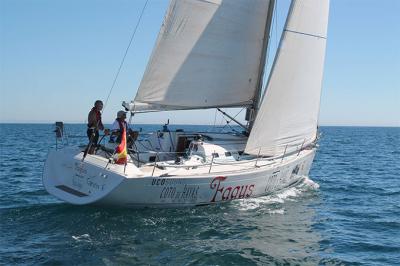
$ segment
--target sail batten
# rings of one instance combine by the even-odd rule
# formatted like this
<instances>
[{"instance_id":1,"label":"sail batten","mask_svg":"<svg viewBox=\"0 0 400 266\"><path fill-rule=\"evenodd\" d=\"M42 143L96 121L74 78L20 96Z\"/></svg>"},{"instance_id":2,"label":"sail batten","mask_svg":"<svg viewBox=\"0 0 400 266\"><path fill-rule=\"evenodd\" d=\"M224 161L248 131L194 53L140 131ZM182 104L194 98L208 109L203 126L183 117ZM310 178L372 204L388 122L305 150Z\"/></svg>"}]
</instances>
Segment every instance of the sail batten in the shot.
<instances>
[{"instance_id":1,"label":"sail batten","mask_svg":"<svg viewBox=\"0 0 400 266\"><path fill-rule=\"evenodd\" d=\"M171 0L169 7L158 37L157 41L134 101L134 105L137 111L148 109L157 110L200 109L219 107L238 107L249 106L254 103L259 77L262 58L264 53L265 37L268 16L272 0L210 0L206 1L194 0Z\"/></svg>"},{"instance_id":2,"label":"sail batten","mask_svg":"<svg viewBox=\"0 0 400 266\"><path fill-rule=\"evenodd\" d=\"M264 97L246 146L245 152L251 154L259 154L267 156L274 156L293 151L308 145L314 141L317 135L317 129L325 53L329 5L329 0L293 0L277 53L269 79Z\"/></svg>"}]
</instances>

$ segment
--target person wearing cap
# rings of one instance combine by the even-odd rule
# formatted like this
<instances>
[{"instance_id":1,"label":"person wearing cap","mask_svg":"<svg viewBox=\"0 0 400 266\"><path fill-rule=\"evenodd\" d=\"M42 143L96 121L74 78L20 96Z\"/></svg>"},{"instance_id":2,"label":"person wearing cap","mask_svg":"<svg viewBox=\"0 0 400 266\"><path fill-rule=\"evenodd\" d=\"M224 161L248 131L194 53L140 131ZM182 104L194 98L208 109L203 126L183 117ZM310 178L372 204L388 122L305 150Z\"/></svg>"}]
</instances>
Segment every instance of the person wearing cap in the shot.
<instances>
[{"instance_id":1,"label":"person wearing cap","mask_svg":"<svg viewBox=\"0 0 400 266\"><path fill-rule=\"evenodd\" d=\"M99 137L99 130L104 130L104 126L102 122L101 113L102 108L103 110L103 103L101 100L97 100L96 102L95 100L94 106L91 110L88 115L87 134L88 138L91 143L90 148L88 152L89 154L93 154L96 147L98 143Z\"/></svg>"},{"instance_id":2,"label":"person wearing cap","mask_svg":"<svg viewBox=\"0 0 400 266\"><path fill-rule=\"evenodd\" d=\"M126 112L121 110L117 112L117 117L113 123L112 125L110 137L110 143L120 143L121 141L121 133L123 132L123 128L125 128L126 132L125 130L126 133L128 129L127 122L125 121L126 117Z\"/></svg>"}]
</instances>

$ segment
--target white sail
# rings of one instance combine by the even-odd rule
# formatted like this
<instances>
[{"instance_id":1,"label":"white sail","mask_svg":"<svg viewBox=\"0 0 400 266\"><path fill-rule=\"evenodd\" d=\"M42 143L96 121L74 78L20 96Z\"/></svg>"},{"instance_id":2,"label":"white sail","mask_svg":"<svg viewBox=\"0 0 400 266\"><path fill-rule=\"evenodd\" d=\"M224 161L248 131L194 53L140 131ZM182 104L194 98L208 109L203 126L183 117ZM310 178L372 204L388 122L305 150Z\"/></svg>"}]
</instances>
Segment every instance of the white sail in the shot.
<instances>
[{"instance_id":1,"label":"white sail","mask_svg":"<svg viewBox=\"0 0 400 266\"><path fill-rule=\"evenodd\" d=\"M269 156L274 156L284 153L285 149L289 152L297 149L314 141L316 137L319 111L326 42L329 7L329 0L293 0L275 60L267 85L266 92L248 141L245 152L251 154L259 154Z\"/></svg>"},{"instance_id":2,"label":"white sail","mask_svg":"<svg viewBox=\"0 0 400 266\"><path fill-rule=\"evenodd\" d=\"M264 67L262 63L263 52L270 25L274 0L171 0L169 7L158 37L157 42L133 103L133 111L156 110L195 109L218 107L234 107L251 105L256 97L260 69Z\"/></svg>"}]
</instances>

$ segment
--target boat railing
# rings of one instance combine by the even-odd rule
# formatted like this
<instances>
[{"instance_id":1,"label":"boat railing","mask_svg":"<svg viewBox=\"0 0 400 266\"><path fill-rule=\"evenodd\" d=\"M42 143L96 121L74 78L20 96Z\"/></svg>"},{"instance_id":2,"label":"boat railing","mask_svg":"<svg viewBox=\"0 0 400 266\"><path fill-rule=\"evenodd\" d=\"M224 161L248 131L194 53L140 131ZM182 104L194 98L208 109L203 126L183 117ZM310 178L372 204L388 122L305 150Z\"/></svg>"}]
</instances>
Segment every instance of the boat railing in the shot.
<instances>
[{"instance_id":1,"label":"boat railing","mask_svg":"<svg viewBox=\"0 0 400 266\"><path fill-rule=\"evenodd\" d=\"M243 152L241 156L241 152L236 149L237 150L224 150L224 152L229 153L239 153L239 156L245 157L253 156L255 161L259 158L264 158L272 160L279 158L285 157L294 153L300 154L298 153L304 150L315 147L317 143L313 142L306 146L304 146L305 141L303 141L303 142L300 146L300 147L297 145L293 145L291 150L288 153L289 147L290 149L289 145L286 145L284 151L282 155L272 156L264 156L260 154L262 149L263 148L259 148L257 156L244 153ZM139 151L132 149L128 149L134 154L152 154L156 155L156 154L160 155L164 154L179 155L193 155L190 150L189 150L185 152L167 151L151 150L143 151ZM212 155L208 156L203 156L207 159L208 158L212 159L214 155L217 152L213 152Z\"/></svg>"},{"instance_id":2,"label":"boat railing","mask_svg":"<svg viewBox=\"0 0 400 266\"><path fill-rule=\"evenodd\" d=\"M282 163L284 159L294 155L298 156L304 150L310 149L316 147L316 141L306 146L304 146L305 141L303 141L302 145L293 150L288 152L288 145L286 145L283 154L275 156L268 157L260 155L261 147L259 150L258 155L250 159L243 160L231 161L216 160L215 153L205 158L205 162L200 164L184 164L161 162L159 161L162 154L181 155L183 153L173 152L155 151L135 152L137 153L144 154L148 153L155 154L155 161L150 163L146 163L146 165L153 166L152 175L153 176L156 168L162 169L167 167L170 168L193 168L208 167L208 174L212 171L213 166L238 166L242 165L247 168L258 168L272 165L277 163L280 158L280 163ZM232 150L227 152L233 152ZM206 159L211 158L208 160Z\"/></svg>"},{"instance_id":3,"label":"boat railing","mask_svg":"<svg viewBox=\"0 0 400 266\"><path fill-rule=\"evenodd\" d=\"M208 168L208 173L211 173L216 166L221 166L225 165L226 166L238 166L242 165L243 166L236 170L254 169L255 165L250 165L251 163L256 161L256 158L249 160L243 161L229 162L225 162L217 161L213 160L207 163L197 164L168 164L159 161L159 154L156 153L156 158L155 162L151 163L147 163L146 165L152 167L151 176L153 176L156 171L156 168L160 169L171 168L181 168L192 169L201 168L203 169ZM91 159L105 164L104 168L106 169L111 162L112 165L112 158L107 159L103 157L92 156ZM259 160L258 165L257 163L257 168L264 167L268 165L276 164L276 161L269 161L266 163L260 163L264 160ZM127 163L124 166L124 174L126 169ZM270 158L267 159L270 160ZM116 171L118 170L113 170Z\"/></svg>"},{"instance_id":4,"label":"boat railing","mask_svg":"<svg viewBox=\"0 0 400 266\"><path fill-rule=\"evenodd\" d=\"M58 150L60 148L64 147L64 146L69 144L68 137L65 133L64 129L64 125L63 122L59 121L56 121L54 127L55 125L53 132L55 132L55 140L56 150ZM59 146L60 144L61 146L61 147Z\"/></svg>"},{"instance_id":5,"label":"boat railing","mask_svg":"<svg viewBox=\"0 0 400 266\"><path fill-rule=\"evenodd\" d=\"M279 162L282 163L287 158L293 155L299 156L302 150L310 149L316 147L318 139L315 140L315 141L305 146L305 139L300 146L292 146L286 145L282 154L275 156L265 156L261 155L262 147L259 148L257 156L244 153L243 155L237 150L225 150L225 152L234 153L239 153L239 160L231 160L217 159L215 150L210 156L202 156L205 160L200 164L181 164L178 162L170 163L166 161L159 161L165 155L171 155L171 158L177 158L192 155L191 150L185 152L167 151L156 151L152 150L142 151L138 151L134 149L128 149L132 162L137 161L137 166L142 165L152 166L152 176L153 176L156 168L162 169L169 168L201 168L208 167L208 173L211 173L214 166L243 166L242 170L246 169L259 168L273 165ZM150 154L155 156L153 162L139 161L140 154ZM111 155L108 159L107 166L111 161Z\"/></svg>"}]
</instances>

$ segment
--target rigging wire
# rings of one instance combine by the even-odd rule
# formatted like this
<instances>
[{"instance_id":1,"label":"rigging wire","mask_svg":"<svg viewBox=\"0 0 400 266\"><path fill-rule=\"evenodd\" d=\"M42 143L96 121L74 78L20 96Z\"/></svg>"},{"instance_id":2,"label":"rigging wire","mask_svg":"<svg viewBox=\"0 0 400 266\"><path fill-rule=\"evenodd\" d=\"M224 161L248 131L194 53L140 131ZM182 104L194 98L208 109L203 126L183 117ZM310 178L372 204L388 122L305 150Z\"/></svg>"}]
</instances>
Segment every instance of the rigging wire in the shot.
<instances>
[{"instance_id":1,"label":"rigging wire","mask_svg":"<svg viewBox=\"0 0 400 266\"><path fill-rule=\"evenodd\" d=\"M116 74L109 92L107 97L104 103L103 111L103 113L105 109L111 94L120 73L126 57L129 49L131 45L137 30L142 18L143 14L148 3L148 0L146 0L146 1L141 11L139 18L132 34L128 45L126 49L123 57Z\"/></svg>"},{"instance_id":2,"label":"rigging wire","mask_svg":"<svg viewBox=\"0 0 400 266\"><path fill-rule=\"evenodd\" d=\"M218 111L216 107L214 117L213 129L215 129L216 123L217 113Z\"/></svg>"},{"instance_id":3,"label":"rigging wire","mask_svg":"<svg viewBox=\"0 0 400 266\"><path fill-rule=\"evenodd\" d=\"M222 114L223 119L227 122L226 123L223 127L222 126L221 133L222 131L227 125L233 130L234 129L230 126L230 122L234 121L232 120L234 119L244 110L246 109L244 108L242 108L234 117L229 119L230 120L226 119ZM235 129L234 131L236 131Z\"/></svg>"}]
</instances>

